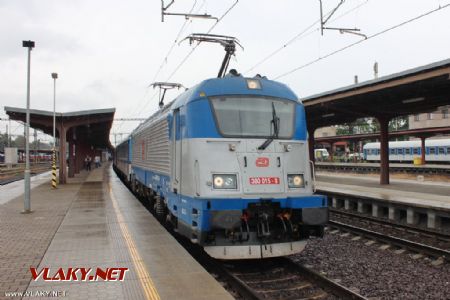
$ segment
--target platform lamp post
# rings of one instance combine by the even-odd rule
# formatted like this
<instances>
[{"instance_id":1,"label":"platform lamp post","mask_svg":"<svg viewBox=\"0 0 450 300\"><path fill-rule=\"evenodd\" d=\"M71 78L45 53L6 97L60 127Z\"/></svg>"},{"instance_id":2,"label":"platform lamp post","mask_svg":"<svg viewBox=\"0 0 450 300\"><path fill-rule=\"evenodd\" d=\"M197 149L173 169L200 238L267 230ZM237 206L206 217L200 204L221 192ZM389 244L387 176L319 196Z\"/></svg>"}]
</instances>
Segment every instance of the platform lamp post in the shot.
<instances>
[{"instance_id":1,"label":"platform lamp post","mask_svg":"<svg viewBox=\"0 0 450 300\"><path fill-rule=\"evenodd\" d=\"M58 74L56 73L51 73L51 75L54 81L53 105L53 141L52 162L52 188L55 189L57 188L56 169L56 118L56 114L55 110L56 100L56 79L58 78Z\"/></svg>"},{"instance_id":2,"label":"platform lamp post","mask_svg":"<svg viewBox=\"0 0 450 300\"><path fill-rule=\"evenodd\" d=\"M29 137L30 115L30 69L31 51L35 46L35 41L23 41L22 43L23 47L28 48L28 53L27 76L27 96L26 113L25 136L26 160L26 164L24 174L25 183L24 204L24 209L23 213L31 213L30 192L30 170L29 147Z\"/></svg>"}]
</instances>

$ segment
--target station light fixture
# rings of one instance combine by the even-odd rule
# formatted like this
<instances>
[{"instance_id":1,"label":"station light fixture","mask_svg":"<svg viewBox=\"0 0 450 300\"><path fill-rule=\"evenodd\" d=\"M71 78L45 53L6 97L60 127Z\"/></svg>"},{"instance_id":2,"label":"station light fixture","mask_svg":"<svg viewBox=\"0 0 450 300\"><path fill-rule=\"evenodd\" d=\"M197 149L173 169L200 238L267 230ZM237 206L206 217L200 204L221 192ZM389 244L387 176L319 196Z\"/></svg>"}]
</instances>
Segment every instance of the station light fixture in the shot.
<instances>
[{"instance_id":1,"label":"station light fixture","mask_svg":"<svg viewBox=\"0 0 450 300\"><path fill-rule=\"evenodd\" d=\"M418 98L414 98L402 100L402 103L405 104L419 102L425 100L425 98L423 97L416 97Z\"/></svg>"},{"instance_id":2,"label":"station light fixture","mask_svg":"<svg viewBox=\"0 0 450 300\"><path fill-rule=\"evenodd\" d=\"M23 47L28 48L34 48L35 46L35 42L30 40L28 41L23 41L22 43Z\"/></svg>"},{"instance_id":3,"label":"station light fixture","mask_svg":"<svg viewBox=\"0 0 450 300\"><path fill-rule=\"evenodd\" d=\"M335 113L328 113L330 114L325 114L321 116L324 118L326 118L335 116Z\"/></svg>"},{"instance_id":4,"label":"station light fixture","mask_svg":"<svg viewBox=\"0 0 450 300\"><path fill-rule=\"evenodd\" d=\"M24 209L23 213L31 213L30 192L30 170L29 147L29 138L30 116L30 74L31 56L31 52L35 45L34 41L29 40L27 41L23 41L21 45L25 48L28 48L27 71L27 89L26 112L25 135L25 151L26 161L24 175L24 181L25 185L24 190Z\"/></svg>"}]
</instances>

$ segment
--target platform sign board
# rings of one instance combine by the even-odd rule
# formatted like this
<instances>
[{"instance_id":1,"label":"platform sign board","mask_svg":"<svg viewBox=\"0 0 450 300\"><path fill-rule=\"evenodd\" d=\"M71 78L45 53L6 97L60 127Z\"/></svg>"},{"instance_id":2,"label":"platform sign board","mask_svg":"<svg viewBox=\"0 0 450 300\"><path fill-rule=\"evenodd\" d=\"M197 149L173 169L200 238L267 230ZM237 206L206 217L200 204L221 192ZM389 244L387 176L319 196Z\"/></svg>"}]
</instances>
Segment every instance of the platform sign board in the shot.
<instances>
[{"instance_id":1,"label":"platform sign board","mask_svg":"<svg viewBox=\"0 0 450 300\"><path fill-rule=\"evenodd\" d=\"M18 162L18 149L15 147L5 147L5 163L8 164L17 164Z\"/></svg>"}]
</instances>

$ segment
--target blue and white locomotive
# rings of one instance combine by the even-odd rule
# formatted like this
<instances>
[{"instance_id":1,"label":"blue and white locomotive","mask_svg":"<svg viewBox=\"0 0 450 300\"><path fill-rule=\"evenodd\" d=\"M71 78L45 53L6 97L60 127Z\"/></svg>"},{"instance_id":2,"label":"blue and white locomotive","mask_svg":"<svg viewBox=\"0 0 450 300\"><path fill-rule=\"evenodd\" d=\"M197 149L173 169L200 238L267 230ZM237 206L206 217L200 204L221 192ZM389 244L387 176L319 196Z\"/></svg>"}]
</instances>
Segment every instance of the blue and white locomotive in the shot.
<instances>
[{"instance_id":1,"label":"blue and white locomotive","mask_svg":"<svg viewBox=\"0 0 450 300\"><path fill-rule=\"evenodd\" d=\"M328 220L327 197L313 194L314 185L308 150L306 124L304 108L294 93L286 85L261 77L245 78L235 73L219 78L205 80L182 94L155 114L133 131L128 139L117 147L115 158L115 169L130 185L133 190L150 201L159 217L172 223L176 231L203 247L210 256L222 259L241 259L283 256L301 252L309 235L322 236L324 226Z\"/></svg>"}]
</instances>

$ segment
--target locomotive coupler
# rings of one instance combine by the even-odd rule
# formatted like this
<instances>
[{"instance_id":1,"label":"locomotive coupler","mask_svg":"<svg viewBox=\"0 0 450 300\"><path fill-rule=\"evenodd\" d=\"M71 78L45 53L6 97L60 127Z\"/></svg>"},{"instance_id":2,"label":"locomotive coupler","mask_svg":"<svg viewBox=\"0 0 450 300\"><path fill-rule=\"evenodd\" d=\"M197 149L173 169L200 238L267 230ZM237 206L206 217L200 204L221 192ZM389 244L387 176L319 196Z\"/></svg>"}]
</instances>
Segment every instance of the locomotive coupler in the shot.
<instances>
[{"instance_id":1,"label":"locomotive coupler","mask_svg":"<svg viewBox=\"0 0 450 300\"><path fill-rule=\"evenodd\" d=\"M266 237L270 236L270 230L268 220L268 215L267 213L263 213L259 215L257 227L258 233L258 237Z\"/></svg>"},{"instance_id":2,"label":"locomotive coupler","mask_svg":"<svg viewBox=\"0 0 450 300\"><path fill-rule=\"evenodd\" d=\"M280 221L283 227L283 238L287 233L287 229L286 224L284 218L282 214L278 214L277 217Z\"/></svg>"},{"instance_id":3,"label":"locomotive coupler","mask_svg":"<svg viewBox=\"0 0 450 300\"><path fill-rule=\"evenodd\" d=\"M288 228L289 232L289 237L293 237L294 233L294 229L291 221L290 220L289 218L287 221L288 225L289 224Z\"/></svg>"},{"instance_id":4,"label":"locomotive coupler","mask_svg":"<svg viewBox=\"0 0 450 300\"><path fill-rule=\"evenodd\" d=\"M247 217L241 217L242 223L240 227L240 233L239 240L240 242L247 241L250 239L250 231L247 219ZM245 227L246 233L246 237L245 239L241 238L243 237L243 227Z\"/></svg>"}]
</instances>

